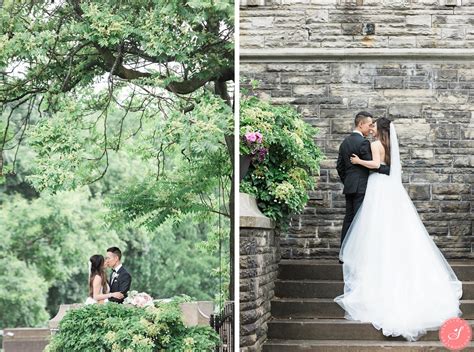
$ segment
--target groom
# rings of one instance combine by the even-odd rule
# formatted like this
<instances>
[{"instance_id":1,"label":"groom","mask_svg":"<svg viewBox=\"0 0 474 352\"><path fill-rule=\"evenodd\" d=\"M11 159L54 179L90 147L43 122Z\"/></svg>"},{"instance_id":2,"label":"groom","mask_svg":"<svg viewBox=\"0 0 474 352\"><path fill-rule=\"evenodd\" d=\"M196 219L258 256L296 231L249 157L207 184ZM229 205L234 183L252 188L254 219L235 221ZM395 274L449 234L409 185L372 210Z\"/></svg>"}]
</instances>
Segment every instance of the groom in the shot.
<instances>
[{"instance_id":1,"label":"groom","mask_svg":"<svg viewBox=\"0 0 474 352\"><path fill-rule=\"evenodd\" d=\"M354 121L355 129L348 137L346 137L340 146L336 169L341 180L344 185L343 191L346 201L346 211L342 229L341 240L341 246L354 217L362 203L365 195L370 170L360 165L355 165L351 163L350 158L352 154L357 154L362 160L372 160L372 156L370 143L366 138L372 131L373 125L372 116L369 112L362 111L357 114ZM390 167L386 165L381 165L379 169L373 171L389 175L390 171Z\"/></svg>"},{"instance_id":2,"label":"groom","mask_svg":"<svg viewBox=\"0 0 474 352\"><path fill-rule=\"evenodd\" d=\"M121 300L113 297L109 298L109 301L114 302L121 304L127 296L127 294L130 289L132 278L128 271L122 266L121 261L122 254L120 249L117 247L111 247L107 249L106 259L105 262L106 266L112 269L112 272L110 276L109 284L111 293L116 292L121 292L124 296Z\"/></svg>"}]
</instances>

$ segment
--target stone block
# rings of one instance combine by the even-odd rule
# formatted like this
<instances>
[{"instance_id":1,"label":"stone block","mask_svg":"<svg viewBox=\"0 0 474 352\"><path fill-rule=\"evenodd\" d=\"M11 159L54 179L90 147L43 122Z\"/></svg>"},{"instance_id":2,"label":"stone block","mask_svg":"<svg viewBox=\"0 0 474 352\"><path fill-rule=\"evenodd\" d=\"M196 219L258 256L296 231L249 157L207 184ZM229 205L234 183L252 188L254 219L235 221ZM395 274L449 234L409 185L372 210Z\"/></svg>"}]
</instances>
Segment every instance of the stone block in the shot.
<instances>
[{"instance_id":1,"label":"stone block","mask_svg":"<svg viewBox=\"0 0 474 352\"><path fill-rule=\"evenodd\" d=\"M401 104L391 105L388 110L388 114L389 118L416 118L421 116L422 106L421 104L411 104L407 103L409 104Z\"/></svg>"},{"instance_id":2,"label":"stone block","mask_svg":"<svg viewBox=\"0 0 474 352\"><path fill-rule=\"evenodd\" d=\"M471 206L470 202L466 201L462 202L456 201L445 201L440 203L440 208L442 213L458 213L456 214L465 213L469 213L471 208Z\"/></svg>"},{"instance_id":3,"label":"stone block","mask_svg":"<svg viewBox=\"0 0 474 352\"><path fill-rule=\"evenodd\" d=\"M327 9L318 9L316 10L309 10L305 11L306 24L319 23L327 23L329 20L329 10Z\"/></svg>"},{"instance_id":4,"label":"stone block","mask_svg":"<svg viewBox=\"0 0 474 352\"><path fill-rule=\"evenodd\" d=\"M332 119L331 122L331 133L336 134L348 134L353 130L354 126L353 122L352 120L344 119ZM340 144L341 142L337 143L335 144Z\"/></svg>"},{"instance_id":5,"label":"stone block","mask_svg":"<svg viewBox=\"0 0 474 352\"><path fill-rule=\"evenodd\" d=\"M454 166L457 167L474 167L474 156L472 155L468 155L464 156L456 157L454 159Z\"/></svg>"},{"instance_id":6,"label":"stone block","mask_svg":"<svg viewBox=\"0 0 474 352\"><path fill-rule=\"evenodd\" d=\"M462 0L439 0L439 4L442 6L451 6L455 7L458 6L462 6Z\"/></svg>"},{"instance_id":7,"label":"stone block","mask_svg":"<svg viewBox=\"0 0 474 352\"><path fill-rule=\"evenodd\" d=\"M411 152L411 157L415 159L430 159L434 158L434 151L431 149L412 149Z\"/></svg>"},{"instance_id":8,"label":"stone block","mask_svg":"<svg viewBox=\"0 0 474 352\"><path fill-rule=\"evenodd\" d=\"M423 185L411 184L409 185L405 185L405 189L406 188L409 195L412 200L428 200L431 198L431 194L430 185Z\"/></svg>"},{"instance_id":9,"label":"stone block","mask_svg":"<svg viewBox=\"0 0 474 352\"><path fill-rule=\"evenodd\" d=\"M445 183L443 184L433 184L432 189L433 194L459 195L460 194L470 194L471 192L471 186L468 184Z\"/></svg>"},{"instance_id":10,"label":"stone block","mask_svg":"<svg viewBox=\"0 0 474 352\"><path fill-rule=\"evenodd\" d=\"M459 91L452 90L448 90L446 91L441 91L439 92L437 97L437 101L442 104L448 104L455 105L466 104L469 100L469 91L467 90L457 90Z\"/></svg>"},{"instance_id":11,"label":"stone block","mask_svg":"<svg viewBox=\"0 0 474 352\"><path fill-rule=\"evenodd\" d=\"M417 45L417 38L416 36L412 36L406 37L408 36L397 37L393 36L389 36L388 41L388 46L391 48L415 48Z\"/></svg>"},{"instance_id":12,"label":"stone block","mask_svg":"<svg viewBox=\"0 0 474 352\"><path fill-rule=\"evenodd\" d=\"M320 96L327 95L327 89L325 86L315 85L296 85L294 86L293 87L293 95L296 96Z\"/></svg>"},{"instance_id":13,"label":"stone block","mask_svg":"<svg viewBox=\"0 0 474 352\"><path fill-rule=\"evenodd\" d=\"M432 19L431 20L431 15L408 15L410 16L406 16L406 23L408 26L412 26L419 27L417 26L427 27L431 27L431 23Z\"/></svg>"},{"instance_id":14,"label":"stone block","mask_svg":"<svg viewBox=\"0 0 474 352\"><path fill-rule=\"evenodd\" d=\"M402 77L376 77L374 87L377 89L396 89L403 88L403 81L404 81Z\"/></svg>"},{"instance_id":15,"label":"stone block","mask_svg":"<svg viewBox=\"0 0 474 352\"><path fill-rule=\"evenodd\" d=\"M448 40L461 40L465 38L465 33L463 28L457 29L448 28L445 28L441 29L441 39Z\"/></svg>"},{"instance_id":16,"label":"stone block","mask_svg":"<svg viewBox=\"0 0 474 352\"><path fill-rule=\"evenodd\" d=\"M310 63L302 64L304 63L295 64L277 63L267 64L267 71L270 72L314 72L314 73L318 72L322 72L329 73L329 64L314 64Z\"/></svg>"},{"instance_id":17,"label":"stone block","mask_svg":"<svg viewBox=\"0 0 474 352\"><path fill-rule=\"evenodd\" d=\"M460 236L458 237L465 236L472 236L473 232L473 222L471 221L467 221L463 222L459 221L451 221L449 225L449 231L451 236Z\"/></svg>"},{"instance_id":18,"label":"stone block","mask_svg":"<svg viewBox=\"0 0 474 352\"><path fill-rule=\"evenodd\" d=\"M456 124L457 125L451 124L442 124L444 125L437 126L434 128L435 132L435 135L437 139L459 139L460 137L460 126Z\"/></svg>"}]
</instances>

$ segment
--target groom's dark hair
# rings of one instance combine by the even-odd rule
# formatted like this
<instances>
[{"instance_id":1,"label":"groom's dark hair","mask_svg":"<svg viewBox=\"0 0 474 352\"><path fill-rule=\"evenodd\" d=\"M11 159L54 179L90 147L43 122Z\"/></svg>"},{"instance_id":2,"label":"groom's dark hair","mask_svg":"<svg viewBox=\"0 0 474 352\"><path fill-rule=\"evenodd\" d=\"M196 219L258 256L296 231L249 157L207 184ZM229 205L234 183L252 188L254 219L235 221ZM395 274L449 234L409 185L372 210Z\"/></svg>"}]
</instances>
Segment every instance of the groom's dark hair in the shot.
<instances>
[{"instance_id":1,"label":"groom's dark hair","mask_svg":"<svg viewBox=\"0 0 474 352\"><path fill-rule=\"evenodd\" d=\"M118 256L119 260L121 260L121 256L122 256L121 250L117 247L111 247L107 249L107 252L109 252L113 253Z\"/></svg>"},{"instance_id":2,"label":"groom's dark hair","mask_svg":"<svg viewBox=\"0 0 474 352\"><path fill-rule=\"evenodd\" d=\"M371 113L364 111L362 111L357 113L354 121L355 127L357 127L361 121L362 121L368 118L368 117L373 118L372 114L369 114Z\"/></svg>"}]
</instances>

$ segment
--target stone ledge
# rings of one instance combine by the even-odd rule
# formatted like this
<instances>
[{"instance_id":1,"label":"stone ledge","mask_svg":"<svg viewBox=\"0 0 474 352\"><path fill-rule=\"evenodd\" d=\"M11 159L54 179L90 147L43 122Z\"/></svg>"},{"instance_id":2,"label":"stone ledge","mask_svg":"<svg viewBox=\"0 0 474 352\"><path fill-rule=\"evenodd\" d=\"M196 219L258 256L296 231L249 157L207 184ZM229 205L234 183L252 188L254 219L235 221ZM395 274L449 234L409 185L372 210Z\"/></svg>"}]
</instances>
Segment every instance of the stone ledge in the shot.
<instances>
[{"instance_id":1,"label":"stone ledge","mask_svg":"<svg viewBox=\"0 0 474 352\"><path fill-rule=\"evenodd\" d=\"M274 222L270 219L268 218L264 218L249 216L241 216L240 219L240 228L256 228L269 229L273 229L275 226Z\"/></svg>"},{"instance_id":2,"label":"stone ledge","mask_svg":"<svg viewBox=\"0 0 474 352\"><path fill-rule=\"evenodd\" d=\"M248 49L242 48L240 51L240 58L241 62L293 62L316 61L327 62L339 61L348 62L372 60L372 61L392 59L395 60L406 60L412 62L415 60L424 61L470 61L474 60L474 49L449 49L427 48L408 48L404 49L372 48L363 49L359 48L330 49L312 48L287 48L265 49Z\"/></svg>"}]
</instances>

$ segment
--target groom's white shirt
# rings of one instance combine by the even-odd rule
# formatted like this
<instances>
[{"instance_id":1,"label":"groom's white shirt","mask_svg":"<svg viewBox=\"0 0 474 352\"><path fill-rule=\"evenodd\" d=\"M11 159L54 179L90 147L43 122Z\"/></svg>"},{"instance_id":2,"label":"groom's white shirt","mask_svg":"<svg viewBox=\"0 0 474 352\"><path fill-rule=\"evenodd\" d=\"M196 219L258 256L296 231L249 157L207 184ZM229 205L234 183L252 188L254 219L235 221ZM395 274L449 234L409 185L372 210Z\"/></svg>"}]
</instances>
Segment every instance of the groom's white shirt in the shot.
<instances>
[{"instance_id":1,"label":"groom's white shirt","mask_svg":"<svg viewBox=\"0 0 474 352\"><path fill-rule=\"evenodd\" d=\"M357 133L364 137L362 132L358 131L359 130L354 130L353 133Z\"/></svg>"},{"instance_id":2,"label":"groom's white shirt","mask_svg":"<svg viewBox=\"0 0 474 352\"><path fill-rule=\"evenodd\" d=\"M116 277L118 276L118 272L122 266L122 264L119 264L118 266L114 268L115 272L112 273L112 283L115 278Z\"/></svg>"}]
</instances>

